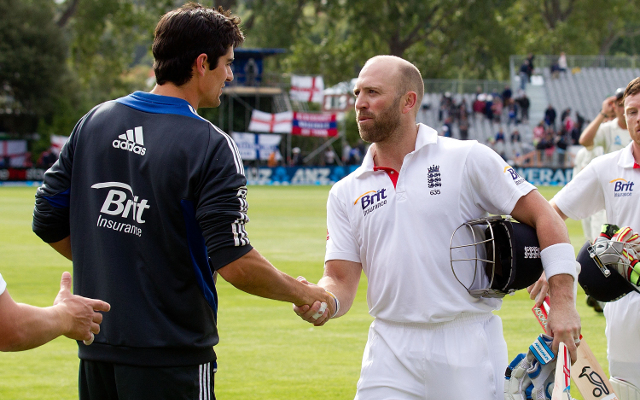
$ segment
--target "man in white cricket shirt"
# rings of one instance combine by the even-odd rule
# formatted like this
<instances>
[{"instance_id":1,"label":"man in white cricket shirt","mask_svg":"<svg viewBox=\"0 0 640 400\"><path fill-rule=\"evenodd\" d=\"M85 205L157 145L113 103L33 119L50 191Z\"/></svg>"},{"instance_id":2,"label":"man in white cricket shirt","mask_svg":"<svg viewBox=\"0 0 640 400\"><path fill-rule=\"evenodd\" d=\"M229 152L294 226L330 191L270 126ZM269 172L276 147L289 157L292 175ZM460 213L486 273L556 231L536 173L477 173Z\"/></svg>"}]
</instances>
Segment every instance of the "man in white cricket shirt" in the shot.
<instances>
[{"instance_id":1,"label":"man in white cricket shirt","mask_svg":"<svg viewBox=\"0 0 640 400\"><path fill-rule=\"evenodd\" d=\"M398 57L378 56L367 61L359 75L355 88L357 121L362 139L372 144L359 168L332 188L328 200L328 232L324 275L318 284L335 295L340 306L336 313L315 319L318 306L294 307L295 312L307 321L322 325L330 318L344 315L353 303L362 270L368 278L367 300L370 314L374 316L363 358L361 376L358 382L356 399L458 399L497 400L503 398L504 371L508 361L501 320L491 312L500 308L501 299L473 298L455 278L450 267L449 241L454 230L466 221L491 214L510 214L518 220L536 228L552 298L550 323L556 349L560 340L567 343L575 359L574 339L580 336L580 322L574 303L575 258L565 225L542 196L489 148L476 142L439 137L435 130L415 121L424 91L422 76L414 65ZM470 278L474 268L470 266L462 280Z\"/></svg>"},{"instance_id":2,"label":"man in white cricket shirt","mask_svg":"<svg viewBox=\"0 0 640 400\"><path fill-rule=\"evenodd\" d=\"M628 84L623 97L624 115L631 142L622 149L596 158L566 185L550 202L562 218L582 219L601 209L606 209L607 223L630 228L637 232L640 228L640 201L638 197L640 178L640 78L636 78ZM607 337L609 368L611 376L624 380L640 388L640 348L632 344L640 341L640 294L632 292L619 300L607 303L604 309L604 313L607 323L605 332Z\"/></svg>"}]
</instances>

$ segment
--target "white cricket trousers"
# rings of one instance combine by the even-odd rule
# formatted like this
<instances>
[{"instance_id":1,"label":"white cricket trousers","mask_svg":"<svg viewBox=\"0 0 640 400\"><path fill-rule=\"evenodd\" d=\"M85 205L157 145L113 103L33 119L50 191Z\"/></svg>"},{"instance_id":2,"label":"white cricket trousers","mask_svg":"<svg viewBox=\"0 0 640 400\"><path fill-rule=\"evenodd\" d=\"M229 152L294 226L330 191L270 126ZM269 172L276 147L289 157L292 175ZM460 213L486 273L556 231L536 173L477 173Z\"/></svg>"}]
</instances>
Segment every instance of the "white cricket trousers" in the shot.
<instances>
[{"instance_id":1,"label":"white cricket trousers","mask_svg":"<svg viewBox=\"0 0 640 400\"><path fill-rule=\"evenodd\" d=\"M484 314L464 314L449 322L433 324L404 324L375 319L371 325L363 357L361 375L357 385L356 400L440 400L444 399L503 400L504 382L504 372L508 363L507 347L503 335L501 318L490 313Z\"/></svg>"},{"instance_id":2,"label":"white cricket trousers","mask_svg":"<svg viewBox=\"0 0 640 400\"><path fill-rule=\"evenodd\" d=\"M606 327L605 331L608 344L608 358L610 375L628 382L640 388L640 348L637 343L640 343L640 294L635 292L631 292L617 301L606 303L604 310L604 314L606 319Z\"/></svg>"}]
</instances>

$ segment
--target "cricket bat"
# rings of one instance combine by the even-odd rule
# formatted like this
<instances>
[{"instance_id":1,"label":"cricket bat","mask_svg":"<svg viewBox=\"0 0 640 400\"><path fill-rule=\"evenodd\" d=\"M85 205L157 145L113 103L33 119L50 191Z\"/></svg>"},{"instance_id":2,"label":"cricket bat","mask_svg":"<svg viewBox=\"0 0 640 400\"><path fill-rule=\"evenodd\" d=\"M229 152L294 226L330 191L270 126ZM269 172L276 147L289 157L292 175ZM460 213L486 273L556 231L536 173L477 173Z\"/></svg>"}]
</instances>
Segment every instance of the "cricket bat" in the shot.
<instances>
[{"instance_id":1,"label":"cricket bat","mask_svg":"<svg viewBox=\"0 0 640 400\"><path fill-rule=\"evenodd\" d=\"M570 354L564 342L560 342L557 356L555 374L554 385L552 393L552 400L572 400L570 393L571 365Z\"/></svg>"},{"instance_id":2,"label":"cricket bat","mask_svg":"<svg viewBox=\"0 0 640 400\"><path fill-rule=\"evenodd\" d=\"M586 341L582 338L577 352L578 358L569 371L572 379L585 400L619 400L614 391L602 368L592 352ZM533 306L532 310L545 332L547 332L547 323L549 308L549 297L544 300L542 307ZM560 357L558 359L556 369L556 384L558 384L558 368L560 365ZM566 346L561 343L567 353ZM568 365L571 367L570 359ZM561 352L559 349L559 357Z\"/></svg>"}]
</instances>

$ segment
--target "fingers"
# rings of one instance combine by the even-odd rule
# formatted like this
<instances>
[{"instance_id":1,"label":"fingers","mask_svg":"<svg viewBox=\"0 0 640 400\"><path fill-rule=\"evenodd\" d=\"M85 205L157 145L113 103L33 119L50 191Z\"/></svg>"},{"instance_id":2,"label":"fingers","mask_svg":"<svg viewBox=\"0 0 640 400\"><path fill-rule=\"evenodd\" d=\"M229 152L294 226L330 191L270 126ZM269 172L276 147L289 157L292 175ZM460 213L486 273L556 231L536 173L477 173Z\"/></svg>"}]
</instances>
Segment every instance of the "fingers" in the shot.
<instances>
[{"instance_id":1,"label":"fingers","mask_svg":"<svg viewBox=\"0 0 640 400\"><path fill-rule=\"evenodd\" d=\"M308 284L310 283L306 280L307 279L301 276L300 275L297 279L298 281L304 283L304 284Z\"/></svg>"},{"instance_id":2,"label":"fingers","mask_svg":"<svg viewBox=\"0 0 640 400\"><path fill-rule=\"evenodd\" d=\"M86 340L83 340L83 343L88 346L92 344L95 338L95 337L92 331L90 334L90 339Z\"/></svg>"},{"instance_id":3,"label":"fingers","mask_svg":"<svg viewBox=\"0 0 640 400\"><path fill-rule=\"evenodd\" d=\"M330 319L329 308L326 302L315 301L311 306L307 305L299 307L294 305L294 312L304 320L317 326L321 326L325 323Z\"/></svg>"},{"instance_id":4,"label":"fingers","mask_svg":"<svg viewBox=\"0 0 640 400\"><path fill-rule=\"evenodd\" d=\"M71 288L72 280L70 272L64 271L61 277L60 287L60 291L71 291Z\"/></svg>"},{"instance_id":5,"label":"fingers","mask_svg":"<svg viewBox=\"0 0 640 400\"><path fill-rule=\"evenodd\" d=\"M110 309L110 304L106 302L99 300L90 299L86 299L88 304L92 307L94 311L108 312Z\"/></svg>"}]
</instances>

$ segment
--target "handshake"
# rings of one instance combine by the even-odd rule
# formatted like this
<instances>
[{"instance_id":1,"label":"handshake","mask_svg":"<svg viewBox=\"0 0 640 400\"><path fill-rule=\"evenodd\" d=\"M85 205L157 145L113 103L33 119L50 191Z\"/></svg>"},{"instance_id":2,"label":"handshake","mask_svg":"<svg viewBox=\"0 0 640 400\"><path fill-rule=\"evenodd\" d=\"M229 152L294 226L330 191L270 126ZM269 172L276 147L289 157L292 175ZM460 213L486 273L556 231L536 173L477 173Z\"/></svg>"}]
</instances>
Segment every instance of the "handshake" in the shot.
<instances>
[{"instance_id":1,"label":"handshake","mask_svg":"<svg viewBox=\"0 0 640 400\"><path fill-rule=\"evenodd\" d=\"M340 303L338 299L333 293L307 281L304 277L298 277L297 280L307 286L312 297L316 296L314 301L309 304L305 304L300 306L294 304L293 307L294 312L304 320L317 326L322 326L330 319L334 317L338 314L340 307Z\"/></svg>"}]
</instances>

